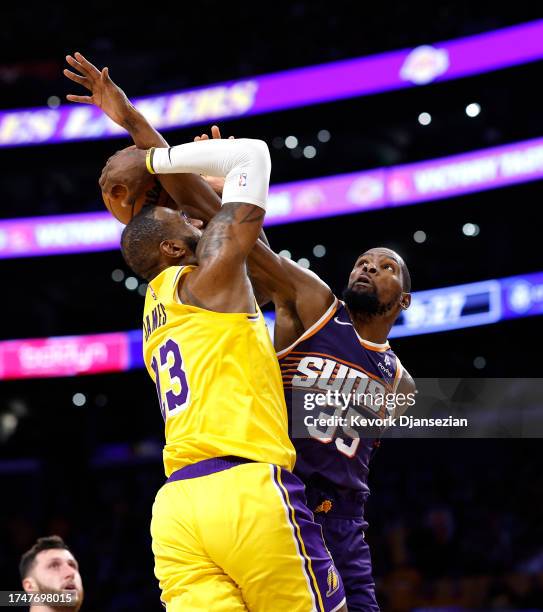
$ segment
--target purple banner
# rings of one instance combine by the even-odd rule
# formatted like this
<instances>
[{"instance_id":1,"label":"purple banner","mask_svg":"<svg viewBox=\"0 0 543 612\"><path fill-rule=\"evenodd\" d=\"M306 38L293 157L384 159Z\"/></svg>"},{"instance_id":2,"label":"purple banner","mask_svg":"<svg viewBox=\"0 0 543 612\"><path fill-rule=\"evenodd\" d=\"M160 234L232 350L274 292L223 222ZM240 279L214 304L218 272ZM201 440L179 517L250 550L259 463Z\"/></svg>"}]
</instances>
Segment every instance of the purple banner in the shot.
<instances>
[{"instance_id":1,"label":"purple banner","mask_svg":"<svg viewBox=\"0 0 543 612\"><path fill-rule=\"evenodd\" d=\"M16 219L7 221L0 221L0 258L37 256L83 252L101 251L119 248L121 234L123 226L107 212Z\"/></svg>"},{"instance_id":2,"label":"purple banner","mask_svg":"<svg viewBox=\"0 0 543 612\"><path fill-rule=\"evenodd\" d=\"M362 212L467 194L543 178L543 138L418 163L271 186L265 224L268 226L350 213ZM95 213L42 217L0 221L0 258L19 257L106 250L118 248L122 226L106 211Z\"/></svg>"},{"instance_id":3,"label":"purple banner","mask_svg":"<svg viewBox=\"0 0 543 612\"><path fill-rule=\"evenodd\" d=\"M461 39L355 59L291 70L238 81L231 81L206 87L135 99L134 103L157 129L165 130L314 104L347 98L367 95L469 76L538 60L543 58L543 20ZM76 105L64 105L57 109L35 108L0 112L0 147L8 147L125 136L125 131L117 126L96 107Z\"/></svg>"},{"instance_id":4,"label":"purple banner","mask_svg":"<svg viewBox=\"0 0 543 612\"><path fill-rule=\"evenodd\" d=\"M292 183L271 187L265 225L271 225L378 209L391 206L399 206L467 194L543 178L543 138L531 140L423 162Z\"/></svg>"}]
</instances>

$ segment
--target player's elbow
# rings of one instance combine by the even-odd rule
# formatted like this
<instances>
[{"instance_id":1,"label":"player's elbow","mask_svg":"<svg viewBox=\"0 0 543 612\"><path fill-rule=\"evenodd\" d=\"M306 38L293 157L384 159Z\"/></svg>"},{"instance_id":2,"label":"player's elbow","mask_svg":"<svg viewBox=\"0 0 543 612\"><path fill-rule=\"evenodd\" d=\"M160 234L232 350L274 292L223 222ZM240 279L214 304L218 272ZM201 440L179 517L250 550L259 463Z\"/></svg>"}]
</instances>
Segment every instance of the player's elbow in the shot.
<instances>
[{"instance_id":1,"label":"player's elbow","mask_svg":"<svg viewBox=\"0 0 543 612\"><path fill-rule=\"evenodd\" d=\"M243 139L243 144L246 156L252 163L257 166L262 173L269 175L271 172L271 159L268 145L263 140L257 139Z\"/></svg>"},{"instance_id":2,"label":"player's elbow","mask_svg":"<svg viewBox=\"0 0 543 612\"><path fill-rule=\"evenodd\" d=\"M243 203L252 204L266 210L271 170L271 160L267 144L263 140L251 139L240 139L231 141L233 154L231 159L234 163L229 164L230 168L226 177L222 200L223 204L232 203Z\"/></svg>"}]
</instances>

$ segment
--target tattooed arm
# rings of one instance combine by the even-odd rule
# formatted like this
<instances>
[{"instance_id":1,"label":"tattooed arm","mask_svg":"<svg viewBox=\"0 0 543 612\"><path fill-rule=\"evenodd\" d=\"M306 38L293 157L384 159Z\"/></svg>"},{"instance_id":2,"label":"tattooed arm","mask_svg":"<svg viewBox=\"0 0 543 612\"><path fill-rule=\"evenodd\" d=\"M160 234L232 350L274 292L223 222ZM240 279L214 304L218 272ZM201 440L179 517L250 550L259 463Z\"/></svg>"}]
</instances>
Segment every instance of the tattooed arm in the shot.
<instances>
[{"instance_id":1,"label":"tattooed arm","mask_svg":"<svg viewBox=\"0 0 543 612\"><path fill-rule=\"evenodd\" d=\"M224 312L255 312L255 301L252 286L247 274L246 258L259 235L264 217L264 211L257 206L241 203L230 203L224 205L209 224L203 234L196 251L199 266L178 289L181 300L203 308Z\"/></svg>"},{"instance_id":2,"label":"tattooed arm","mask_svg":"<svg viewBox=\"0 0 543 612\"><path fill-rule=\"evenodd\" d=\"M102 110L109 118L129 132L136 146L141 149L152 147L167 147L168 143L162 136L132 104L124 92L110 77L108 67L100 70L80 53L68 55L66 59L71 68L77 72L65 68L64 73L67 78L87 89L91 95L67 95L71 102L94 105ZM220 206L220 199L208 184L197 174L186 173L175 175L162 175L159 180L174 200L178 207L189 215L207 222L215 213ZM100 183L101 190L109 194L117 185L123 185L131 195L135 196L148 177L145 168L137 169L129 165L131 151L124 150L111 157L101 174Z\"/></svg>"},{"instance_id":3,"label":"tattooed arm","mask_svg":"<svg viewBox=\"0 0 543 612\"><path fill-rule=\"evenodd\" d=\"M196 249L197 268L179 287L180 300L212 310L227 312L255 312L254 294L247 274L246 260L261 232L268 193L271 164L268 147L263 141L251 139L234 140L211 140L180 145L168 149L164 148L148 151L147 164L149 171L161 174L171 174L187 172L199 172L226 177L222 199L223 205L207 226Z\"/></svg>"}]
</instances>

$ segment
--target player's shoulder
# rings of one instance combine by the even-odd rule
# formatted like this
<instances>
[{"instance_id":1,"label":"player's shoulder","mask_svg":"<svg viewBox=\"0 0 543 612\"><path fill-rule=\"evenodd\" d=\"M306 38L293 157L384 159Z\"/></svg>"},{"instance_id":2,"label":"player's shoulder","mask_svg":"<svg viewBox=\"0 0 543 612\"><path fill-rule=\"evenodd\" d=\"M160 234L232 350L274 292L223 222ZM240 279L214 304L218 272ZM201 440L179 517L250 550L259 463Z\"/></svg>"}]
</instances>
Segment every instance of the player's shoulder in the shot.
<instances>
[{"instance_id":1,"label":"player's shoulder","mask_svg":"<svg viewBox=\"0 0 543 612\"><path fill-rule=\"evenodd\" d=\"M395 392L405 394L412 393L416 392L416 384L414 379L408 371L400 365L401 368L400 379Z\"/></svg>"}]
</instances>

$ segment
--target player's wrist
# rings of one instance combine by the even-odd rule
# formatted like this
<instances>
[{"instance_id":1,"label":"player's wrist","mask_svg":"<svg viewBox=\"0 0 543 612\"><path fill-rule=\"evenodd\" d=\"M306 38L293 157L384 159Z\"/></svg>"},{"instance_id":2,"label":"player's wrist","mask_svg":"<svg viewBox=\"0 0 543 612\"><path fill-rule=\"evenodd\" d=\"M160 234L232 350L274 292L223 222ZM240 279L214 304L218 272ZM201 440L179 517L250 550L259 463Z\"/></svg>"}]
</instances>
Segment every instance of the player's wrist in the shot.
<instances>
[{"instance_id":1,"label":"player's wrist","mask_svg":"<svg viewBox=\"0 0 543 612\"><path fill-rule=\"evenodd\" d=\"M147 120L133 105L128 99L126 104L123 109L119 109L120 119L119 124L133 136L136 133L138 133L145 129L149 124Z\"/></svg>"},{"instance_id":2,"label":"player's wrist","mask_svg":"<svg viewBox=\"0 0 543 612\"><path fill-rule=\"evenodd\" d=\"M145 162L147 170L150 174L156 174L156 171L154 169L153 162L155 154L156 147L151 147L146 151Z\"/></svg>"},{"instance_id":3,"label":"player's wrist","mask_svg":"<svg viewBox=\"0 0 543 612\"><path fill-rule=\"evenodd\" d=\"M125 129L130 132L134 129L138 127L138 123L143 119L143 117L132 104L128 99L126 102L117 103L114 107L114 114L116 115L115 122Z\"/></svg>"}]
</instances>

